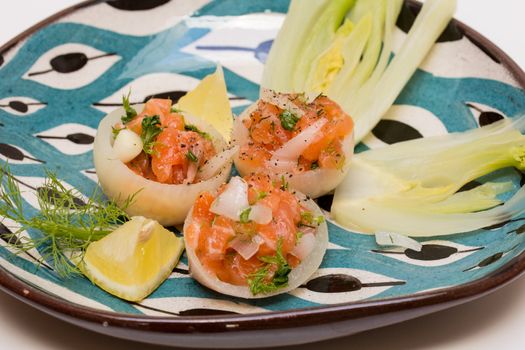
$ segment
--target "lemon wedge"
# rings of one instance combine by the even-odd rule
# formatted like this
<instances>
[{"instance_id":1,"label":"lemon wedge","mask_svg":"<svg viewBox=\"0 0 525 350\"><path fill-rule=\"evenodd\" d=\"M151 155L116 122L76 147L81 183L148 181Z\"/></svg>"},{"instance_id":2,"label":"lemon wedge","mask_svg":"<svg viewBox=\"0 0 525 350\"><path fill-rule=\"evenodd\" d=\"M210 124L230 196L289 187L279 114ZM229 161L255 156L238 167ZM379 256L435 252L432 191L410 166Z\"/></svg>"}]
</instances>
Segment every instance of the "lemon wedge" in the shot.
<instances>
[{"instance_id":1,"label":"lemon wedge","mask_svg":"<svg viewBox=\"0 0 525 350\"><path fill-rule=\"evenodd\" d=\"M200 118L206 121L219 131L226 141L230 140L233 123L233 117L228 95L222 67L218 66L215 73L208 75L201 81L197 87L179 99L176 108Z\"/></svg>"},{"instance_id":2,"label":"lemon wedge","mask_svg":"<svg viewBox=\"0 0 525 350\"><path fill-rule=\"evenodd\" d=\"M178 261L184 249L183 240L161 226L158 222L142 217L134 217L113 232L98 241L92 243L88 246L83 261L78 265L83 273L95 284L106 291L120 298L130 301L140 301L151 293L168 277Z\"/></svg>"}]
</instances>

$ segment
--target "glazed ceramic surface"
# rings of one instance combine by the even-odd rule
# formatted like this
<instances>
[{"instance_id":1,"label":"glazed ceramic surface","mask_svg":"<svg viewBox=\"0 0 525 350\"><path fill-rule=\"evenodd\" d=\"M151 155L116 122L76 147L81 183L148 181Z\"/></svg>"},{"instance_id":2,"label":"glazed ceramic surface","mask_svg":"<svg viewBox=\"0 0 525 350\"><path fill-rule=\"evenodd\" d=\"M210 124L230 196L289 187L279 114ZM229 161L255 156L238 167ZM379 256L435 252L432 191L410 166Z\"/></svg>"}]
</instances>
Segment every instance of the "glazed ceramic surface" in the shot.
<instances>
[{"instance_id":1,"label":"glazed ceramic surface","mask_svg":"<svg viewBox=\"0 0 525 350\"><path fill-rule=\"evenodd\" d=\"M133 1L119 0L106 3L90 2L39 28L0 52L0 163L9 162L12 171L23 190L27 213L35 214L39 208L34 193L43 183L46 169L56 172L62 182L89 195L98 184L91 151L98 123L105 114L120 105L122 96L131 90L132 103L141 103L153 96L166 97L177 100L220 64L224 69L232 106L236 115L257 99L264 63L272 43L284 19L289 1L253 0L170 0ZM172 274L154 293L141 303L128 303L106 293L81 276L62 280L54 272L52 262L39 265L40 251L16 255L5 239L0 241L0 264L8 273L2 279L3 286L14 291L13 280L26 285L41 295L41 306L65 311L74 318L76 309L108 318L113 314L126 319L135 329L134 316L146 323L161 316L164 323L171 318L194 326L203 317L242 320L242 314L255 314L250 320L293 315L298 310L308 309L308 313L322 315L333 304L343 307L421 295L487 280L521 256L525 248L525 218L514 218L499 225L456 236L421 239L422 251L379 248L374 237L344 230L328 218L330 245L320 269L300 288L281 296L251 301L222 296L201 286L189 276L185 256ZM452 22L389 112L357 149L385 147L396 142L481 127L501 119L515 117L525 110L524 74L497 55L497 50L467 36L462 26ZM513 181L517 190L522 183L522 174L514 169L506 169L469 184L470 189L486 181ZM406 6L399 18L394 53L401 44L417 13L413 7ZM5 221L0 226L0 238L5 238L17 223ZM323 196L318 201L320 206L329 211L332 196ZM40 237L40 231L28 231L29 236ZM523 267L506 279L517 277Z\"/></svg>"}]
</instances>

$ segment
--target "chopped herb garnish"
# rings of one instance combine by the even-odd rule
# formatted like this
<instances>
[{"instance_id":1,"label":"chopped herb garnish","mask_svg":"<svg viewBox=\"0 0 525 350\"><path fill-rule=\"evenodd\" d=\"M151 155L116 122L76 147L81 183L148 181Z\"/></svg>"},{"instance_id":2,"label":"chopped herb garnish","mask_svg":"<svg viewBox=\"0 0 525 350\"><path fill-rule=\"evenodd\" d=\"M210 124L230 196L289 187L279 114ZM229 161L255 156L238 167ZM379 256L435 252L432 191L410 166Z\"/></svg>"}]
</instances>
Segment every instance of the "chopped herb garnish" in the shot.
<instances>
[{"instance_id":1,"label":"chopped herb garnish","mask_svg":"<svg viewBox=\"0 0 525 350\"><path fill-rule=\"evenodd\" d=\"M211 139L210 135L207 133L202 131L197 127L195 125L187 124L184 127L186 131L192 131L197 133L203 137L207 139Z\"/></svg>"},{"instance_id":2,"label":"chopped herb garnish","mask_svg":"<svg viewBox=\"0 0 525 350\"><path fill-rule=\"evenodd\" d=\"M264 191L260 191L259 193L258 191L257 197L257 201L265 198L266 196L267 198L268 193Z\"/></svg>"},{"instance_id":3,"label":"chopped herb garnish","mask_svg":"<svg viewBox=\"0 0 525 350\"><path fill-rule=\"evenodd\" d=\"M296 234L296 243L303 237L304 233L300 231L297 231Z\"/></svg>"},{"instance_id":4,"label":"chopped herb garnish","mask_svg":"<svg viewBox=\"0 0 525 350\"><path fill-rule=\"evenodd\" d=\"M325 221L325 217L322 215L318 216L314 216L312 212L306 211L301 213L301 224L305 226L313 227L317 227Z\"/></svg>"},{"instance_id":5,"label":"chopped herb garnish","mask_svg":"<svg viewBox=\"0 0 525 350\"><path fill-rule=\"evenodd\" d=\"M255 272L249 275L247 280L250 290L253 295L256 295L261 293L266 294L270 293L287 286L288 284L288 276L291 271L291 268L282 253L282 238L278 239L276 253L274 256L261 257L258 259L266 264ZM271 272L272 268L276 269L272 276Z\"/></svg>"},{"instance_id":6,"label":"chopped herb garnish","mask_svg":"<svg viewBox=\"0 0 525 350\"><path fill-rule=\"evenodd\" d=\"M314 170L319 168L319 166L318 162L313 162L311 165L311 170Z\"/></svg>"},{"instance_id":7,"label":"chopped herb garnish","mask_svg":"<svg viewBox=\"0 0 525 350\"><path fill-rule=\"evenodd\" d=\"M289 185L287 181L286 182L285 178L283 174L281 177L281 185L280 189L284 191L287 191L289 189Z\"/></svg>"},{"instance_id":8,"label":"chopped herb garnish","mask_svg":"<svg viewBox=\"0 0 525 350\"><path fill-rule=\"evenodd\" d=\"M183 111L179 109L174 106L172 106L170 111L172 112L170 113L179 113L183 112Z\"/></svg>"},{"instance_id":9,"label":"chopped herb garnish","mask_svg":"<svg viewBox=\"0 0 525 350\"><path fill-rule=\"evenodd\" d=\"M163 130L160 125L160 117L157 115L150 117L145 117L142 121L142 129L141 138L143 142L143 149L146 154L153 154L153 147L155 143L156 138Z\"/></svg>"},{"instance_id":10,"label":"chopped herb garnish","mask_svg":"<svg viewBox=\"0 0 525 350\"><path fill-rule=\"evenodd\" d=\"M132 91L130 91L127 96L123 96L122 101L123 99L123 107L126 113L126 115L121 117L121 121L125 124L129 122L138 115L135 109L131 107L129 100L130 95Z\"/></svg>"},{"instance_id":11,"label":"chopped herb garnish","mask_svg":"<svg viewBox=\"0 0 525 350\"><path fill-rule=\"evenodd\" d=\"M120 132L121 131L125 129L123 126L123 128L119 128L113 127L112 128L113 139L117 139L116 138Z\"/></svg>"},{"instance_id":12,"label":"chopped herb garnish","mask_svg":"<svg viewBox=\"0 0 525 350\"><path fill-rule=\"evenodd\" d=\"M247 223L251 220L249 220L249 216L251 211L251 207L249 207L245 209L240 213L240 222L243 223Z\"/></svg>"},{"instance_id":13,"label":"chopped herb garnish","mask_svg":"<svg viewBox=\"0 0 525 350\"><path fill-rule=\"evenodd\" d=\"M298 122L300 118L294 114L289 111L285 111L281 113L279 117L281 122L281 126L286 130L291 131L295 128L296 123Z\"/></svg>"},{"instance_id":14,"label":"chopped herb garnish","mask_svg":"<svg viewBox=\"0 0 525 350\"><path fill-rule=\"evenodd\" d=\"M186 153L186 157L189 161L194 162L198 162L198 159L196 155L190 150Z\"/></svg>"},{"instance_id":15,"label":"chopped herb garnish","mask_svg":"<svg viewBox=\"0 0 525 350\"><path fill-rule=\"evenodd\" d=\"M213 226L218 216L219 215L214 215L214 216L211 221L210 224L210 226Z\"/></svg>"}]
</instances>

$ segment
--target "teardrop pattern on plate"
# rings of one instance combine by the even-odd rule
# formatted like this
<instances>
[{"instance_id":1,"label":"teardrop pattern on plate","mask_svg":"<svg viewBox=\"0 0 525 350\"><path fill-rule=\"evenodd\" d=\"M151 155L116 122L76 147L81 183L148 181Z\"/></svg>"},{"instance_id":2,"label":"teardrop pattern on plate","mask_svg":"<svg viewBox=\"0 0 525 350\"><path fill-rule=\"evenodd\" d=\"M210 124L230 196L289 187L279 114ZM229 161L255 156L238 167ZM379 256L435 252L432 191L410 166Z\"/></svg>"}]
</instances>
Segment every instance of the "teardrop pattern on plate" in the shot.
<instances>
[{"instance_id":1,"label":"teardrop pattern on plate","mask_svg":"<svg viewBox=\"0 0 525 350\"><path fill-rule=\"evenodd\" d=\"M202 316L225 315L246 314L269 311L263 308L235 301L215 299L200 297L172 297L168 298L148 298L134 306L147 315L156 316L166 316L166 315L187 317L190 316Z\"/></svg>"},{"instance_id":2,"label":"teardrop pattern on plate","mask_svg":"<svg viewBox=\"0 0 525 350\"><path fill-rule=\"evenodd\" d=\"M259 44L254 48L251 47L235 46L206 45L196 46L196 50L211 51L223 51L221 52L230 51L234 51L253 52L256 59L262 63L266 63L267 58L274 40L266 40Z\"/></svg>"},{"instance_id":3,"label":"teardrop pattern on plate","mask_svg":"<svg viewBox=\"0 0 525 350\"><path fill-rule=\"evenodd\" d=\"M5 161L11 164L43 164L47 161L39 159L35 157L26 150L25 150L19 146L4 143L0 143L0 159Z\"/></svg>"},{"instance_id":4,"label":"teardrop pattern on plate","mask_svg":"<svg viewBox=\"0 0 525 350\"><path fill-rule=\"evenodd\" d=\"M41 177L33 177L12 175L12 178L20 188L22 197L25 201L35 209L40 210L39 201L39 196L45 196L49 199L57 198L57 194L52 191L49 191L46 186L46 179ZM77 191L74 191L78 193L74 199L74 204L80 207L85 205L89 199ZM75 190L73 186L63 181L60 181L66 190Z\"/></svg>"},{"instance_id":5,"label":"teardrop pattern on plate","mask_svg":"<svg viewBox=\"0 0 525 350\"><path fill-rule=\"evenodd\" d=\"M467 102L466 105L475 117L477 122L480 127L486 126L504 119L507 118L504 113L492 107L479 103Z\"/></svg>"},{"instance_id":6,"label":"teardrop pattern on plate","mask_svg":"<svg viewBox=\"0 0 525 350\"><path fill-rule=\"evenodd\" d=\"M161 6L171 1L169 0L111 0L106 2L108 5L117 9L127 11L141 11L150 10Z\"/></svg>"},{"instance_id":7,"label":"teardrop pattern on plate","mask_svg":"<svg viewBox=\"0 0 525 350\"><path fill-rule=\"evenodd\" d=\"M170 98L174 104L190 90L192 90L199 84L200 80L186 75L171 73L154 73L142 76L124 86L111 95L98 102L93 103L93 107L98 109L106 113L109 113L117 108L122 107L122 98L127 95L131 90L130 101L131 104L140 104L145 102L151 98ZM243 98L229 94L231 107L235 107L251 102ZM175 86L178 90L172 90Z\"/></svg>"},{"instance_id":8,"label":"teardrop pattern on plate","mask_svg":"<svg viewBox=\"0 0 525 350\"><path fill-rule=\"evenodd\" d=\"M505 251L501 251L493 254L484 258L476 265L471 267L464 270L462 271L467 272L472 271L484 268L491 266L495 264L512 251L518 247L518 245L515 246Z\"/></svg>"},{"instance_id":9,"label":"teardrop pattern on plate","mask_svg":"<svg viewBox=\"0 0 525 350\"><path fill-rule=\"evenodd\" d=\"M429 111L420 107L407 105L393 105L387 112L383 118L372 131L371 133L364 138L362 142L368 147L372 149L384 147L396 143L420 138L447 134L448 132L442 121L435 115Z\"/></svg>"},{"instance_id":10,"label":"teardrop pattern on plate","mask_svg":"<svg viewBox=\"0 0 525 350\"><path fill-rule=\"evenodd\" d=\"M411 249L397 248L379 248L371 250L374 253L381 254L400 261L411 264L428 267L444 266L458 261L470 255L475 252L482 250L484 247L467 246L452 241L434 240L422 242L422 250L419 252Z\"/></svg>"},{"instance_id":11,"label":"teardrop pattern on plate","mask_svg":"<svg viewBox=\"0 0 525 350\"><path fill-rule=\"evenodd\" d=\"M373 135L384 142L388 144L392 144L400 142L423 138L422 134L414 128L409 125L403 123L395 120L381 120L374 128L372 131Z\"/></svg>"},{"instance_id":12,"label":"teardrop pattern on plate","mask_svg":"<svg viewBox=\"0 0 525 350\"><path fill-rule=\"evenodd\" d=\"M393 287L406 284L406 282L394 279L390 277L368 271L346 268L321 268L312 275L308 281L297 289L288 293L294 296L314 303L325 304L333 304L358 301L368 299Z\"/></svg>"},{"instance_id":13,"label":"teardrop pattern on plate","mask_svg":"<svg viewBox=\"0 0 525 350\"><path fill-rule=\"evenodd\" d=\"M405 33L408 33L412 27L420 11L420 8L414 6L407 2L405 2L398 17L397 21L396 26L400 29ZM455 25L454 21L451 21L440 36L437 41L437 43L441 43L461 40L464 36L464 33Z\"/></svg>"},{"instance_id":14,"label":"teardrop pattern on plate","mask_svg":"<svg viewBox=\"0 0 525 350\"><path fill-rule=\"evenodd\" d=\"M64 154L69 155L79 155L91 151L93 147L94 138L96 134L96 130L85 125L74 123L66 123L39 133L35 134L36 137L48 143Z\"/></svg>"},{"instance_id":15,"label":"teardrop pattern on plate","mask_svg":"<svg viewBox=\"0 0 525 350\"><path fill-rule=\"evenodd\" d=\"M7 222L6 223L4 218L4 221L0 222L0 239L4 241L4 242L17 248L22 248L24 245L18 236L10 229L6 226Z\"/></svg>"},{"instance_id":16,"label":"teardrop pattern on plate","mask_svg":"<svg viewBox=\"0 0 525 350\"><path fill-rule=\"evenodd\" d=\"M27 231L21 230L21 225L13 220L6 218L2 218L0 225L0 244L18 256L47 269L48 270L53 271L53 269L45 260L37 249L27 244L30 240L30 237Z\"/></svg>"},{"instance_id":17,"label":"teardrop pattern on plate","mask_svg":"<svg viewBox=\"0 0 525 350\"><path fill-rule=\"evenodd\" d=\"M93 47L82 44L74 43L68 43L53 48L41 55L24 76L23 78L35 81L53 88L65 90L76 89L87 85L94 81L102 75L121 59L116 53L110 52L103 52ZM89 74L84 74L85 71L89 71Z\"/></svg>"},{"instance_id":18,"label":"teardrop pattern on plate","mask_svg":"<svg viewBox=\"0 0 525 350\"><path fill-rule=\"evenodd\" d=\"M153 96L172 97L174 102L188 91L193 89L198 85L199 80L190 76L174 73L152 73L140 77L128 83L112 94L101 100L93 103L93 107L98 109L105 113L109 113L117 108L122 107L122 98L131 92L130 99L131 104L139 104L143 103L148 99ZM177 90L174 91L175 86Z\"/></svg>"},{"instance_id":19,"label":"teardrop pattern on plate","mask_svg":"<svg viewBox=\"0 0 525 350\"><path fill-rule=\"evenodd\" d=\"M0 109L14 116L27 116L33 114L46 107L47 103L46 102L42 102L32 98L24 96L14 96L0 99Z\"/></svg>"}]
</instances>

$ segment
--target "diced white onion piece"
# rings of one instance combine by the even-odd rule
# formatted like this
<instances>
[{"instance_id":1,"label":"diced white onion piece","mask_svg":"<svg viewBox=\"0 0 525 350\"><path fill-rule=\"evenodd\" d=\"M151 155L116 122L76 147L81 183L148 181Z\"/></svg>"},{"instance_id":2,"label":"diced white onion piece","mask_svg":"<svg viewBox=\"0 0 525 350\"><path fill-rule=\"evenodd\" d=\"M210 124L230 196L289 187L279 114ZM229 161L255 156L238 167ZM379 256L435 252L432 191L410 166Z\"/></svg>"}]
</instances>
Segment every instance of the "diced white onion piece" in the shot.
<instances>
[{"instance_id":1,"label":"diced white onion piece","mask_svg":"<svg viewBox=\"0 0 525 350\"><path fill-rule=\"evenodd\" d=\"M291 254L298 258L299 260L303 261L312 251L313 250L316 243L316 239L314 234L312 233L304 233L304 231L302 236L299 240L297 244L292 251Z\"/></svg>"},{"instance_id":2,"label":"diced white onion piece","mask_svg":"<svg viewBox=\"0 0 525 350\"><path fill-rule=\"evenodd\" d=\"M230 164L232 159L239 150L239 146L234 146L234 147L217 154L211 158L202 166L197 175L197 180L207 179L212 177L222 169Z\"/></svg>"},{"instance_id":3,"label":"diced white onion piece","mask_svg":"<svg viewBox=\"0 0 525 350\"><path fill-rule=\"evenodd\" d=\"M184 183L189 184L193 183L196 177L198 169L198 164L195 162L190 162L190 163L188 166L187 175L186 173L186 178L184 181Z\"/></svg>"},{"instance_id":4,"label":"diced white onion piece","mask_svg":"<svg viewBox=\"0 0 525 350\"><path fill-rule=\"evenodd\" d=\"M306 113L296 105L289 99L287 95L277 93L269 89L264 89L264 87L261 91L261 100L276 106L283 110L287 110L294 114L300 118Z\"/></svg>"},{"instance_id":5,"label":"diced white onion piece","mask_svg":"<svg viewBox=\"0 0 525 350\"><path fill-rule=\"evenodd\" d=\"M293 164L293 168L297 165L297 161L299 157L308 147L311 144L315 141L316 136L321 130L323 126L327 123L327 119L319 119L283 145L282 147L275 151L270 161L270 162L274 167L277 162L278 166L285 162L284 164Z\"/></svg>"},{"instance_id":6,"label":"diced white onion piece","mask_svg":"<svg viewBox=\"0 0 525 350\"><path fill-rule=\"evenodd\" d=\"M419 252L422 248L422 244L415 240L407 236L394 233L381 232L377 232L375 235L376 239L376 243L381 246L394 246L398 247L407 248Z\"/></svg>"},{"instance_id":7,"label":"diced white onion piece","mask_svg":"<svg viewBox=\"0 0 525 350\"><path fill-rule=\"evenodd\" d=\"M249 207L248 196L248 185L243 179L237 176L232 178L226 186L225 190L215 199L210 208L210 211L215 214L224 216L233 220L239 221L241 212Z\"/></svg>"},{"instance_id":8,"label":"diced white onion piece","mask_svg":"<svg viewBox=\"0 0 525 350\"><path fill-rule=\"evenodd\" d=\"M237 235L233 240L229 242L228 246L232 248L240 254L244 260L248 260L254 256L258 251L260 246L264 241L260 236L256 235L253 237L249 237L241 235Z\"/></svg>"},{"instance_id":9,"label":"diced white onion piece","mask_svg":"<svg viewBox=\"0 0 525 350\"><path fill-rule=\"evenodd\" d=\"M129 162L139 155L143 148L143 143L139 135L132 131L127 129L122 129L118 134L114 141L113 146L114 152L118 159L125 163Z\"/></svg>"},{"instance_id":10,"label":"diced white onion piece","mask_svg":"<svg viewBox=\"0 0 525 350\"><path fill-rule=\"evenodd\" d=\"M257 224L261 224L264 225L270 223L272 219L272 210L268 206L261 204L256 204L251 207L251 210L248 219L257 223Z\"/></svg>"}]
</instances>

